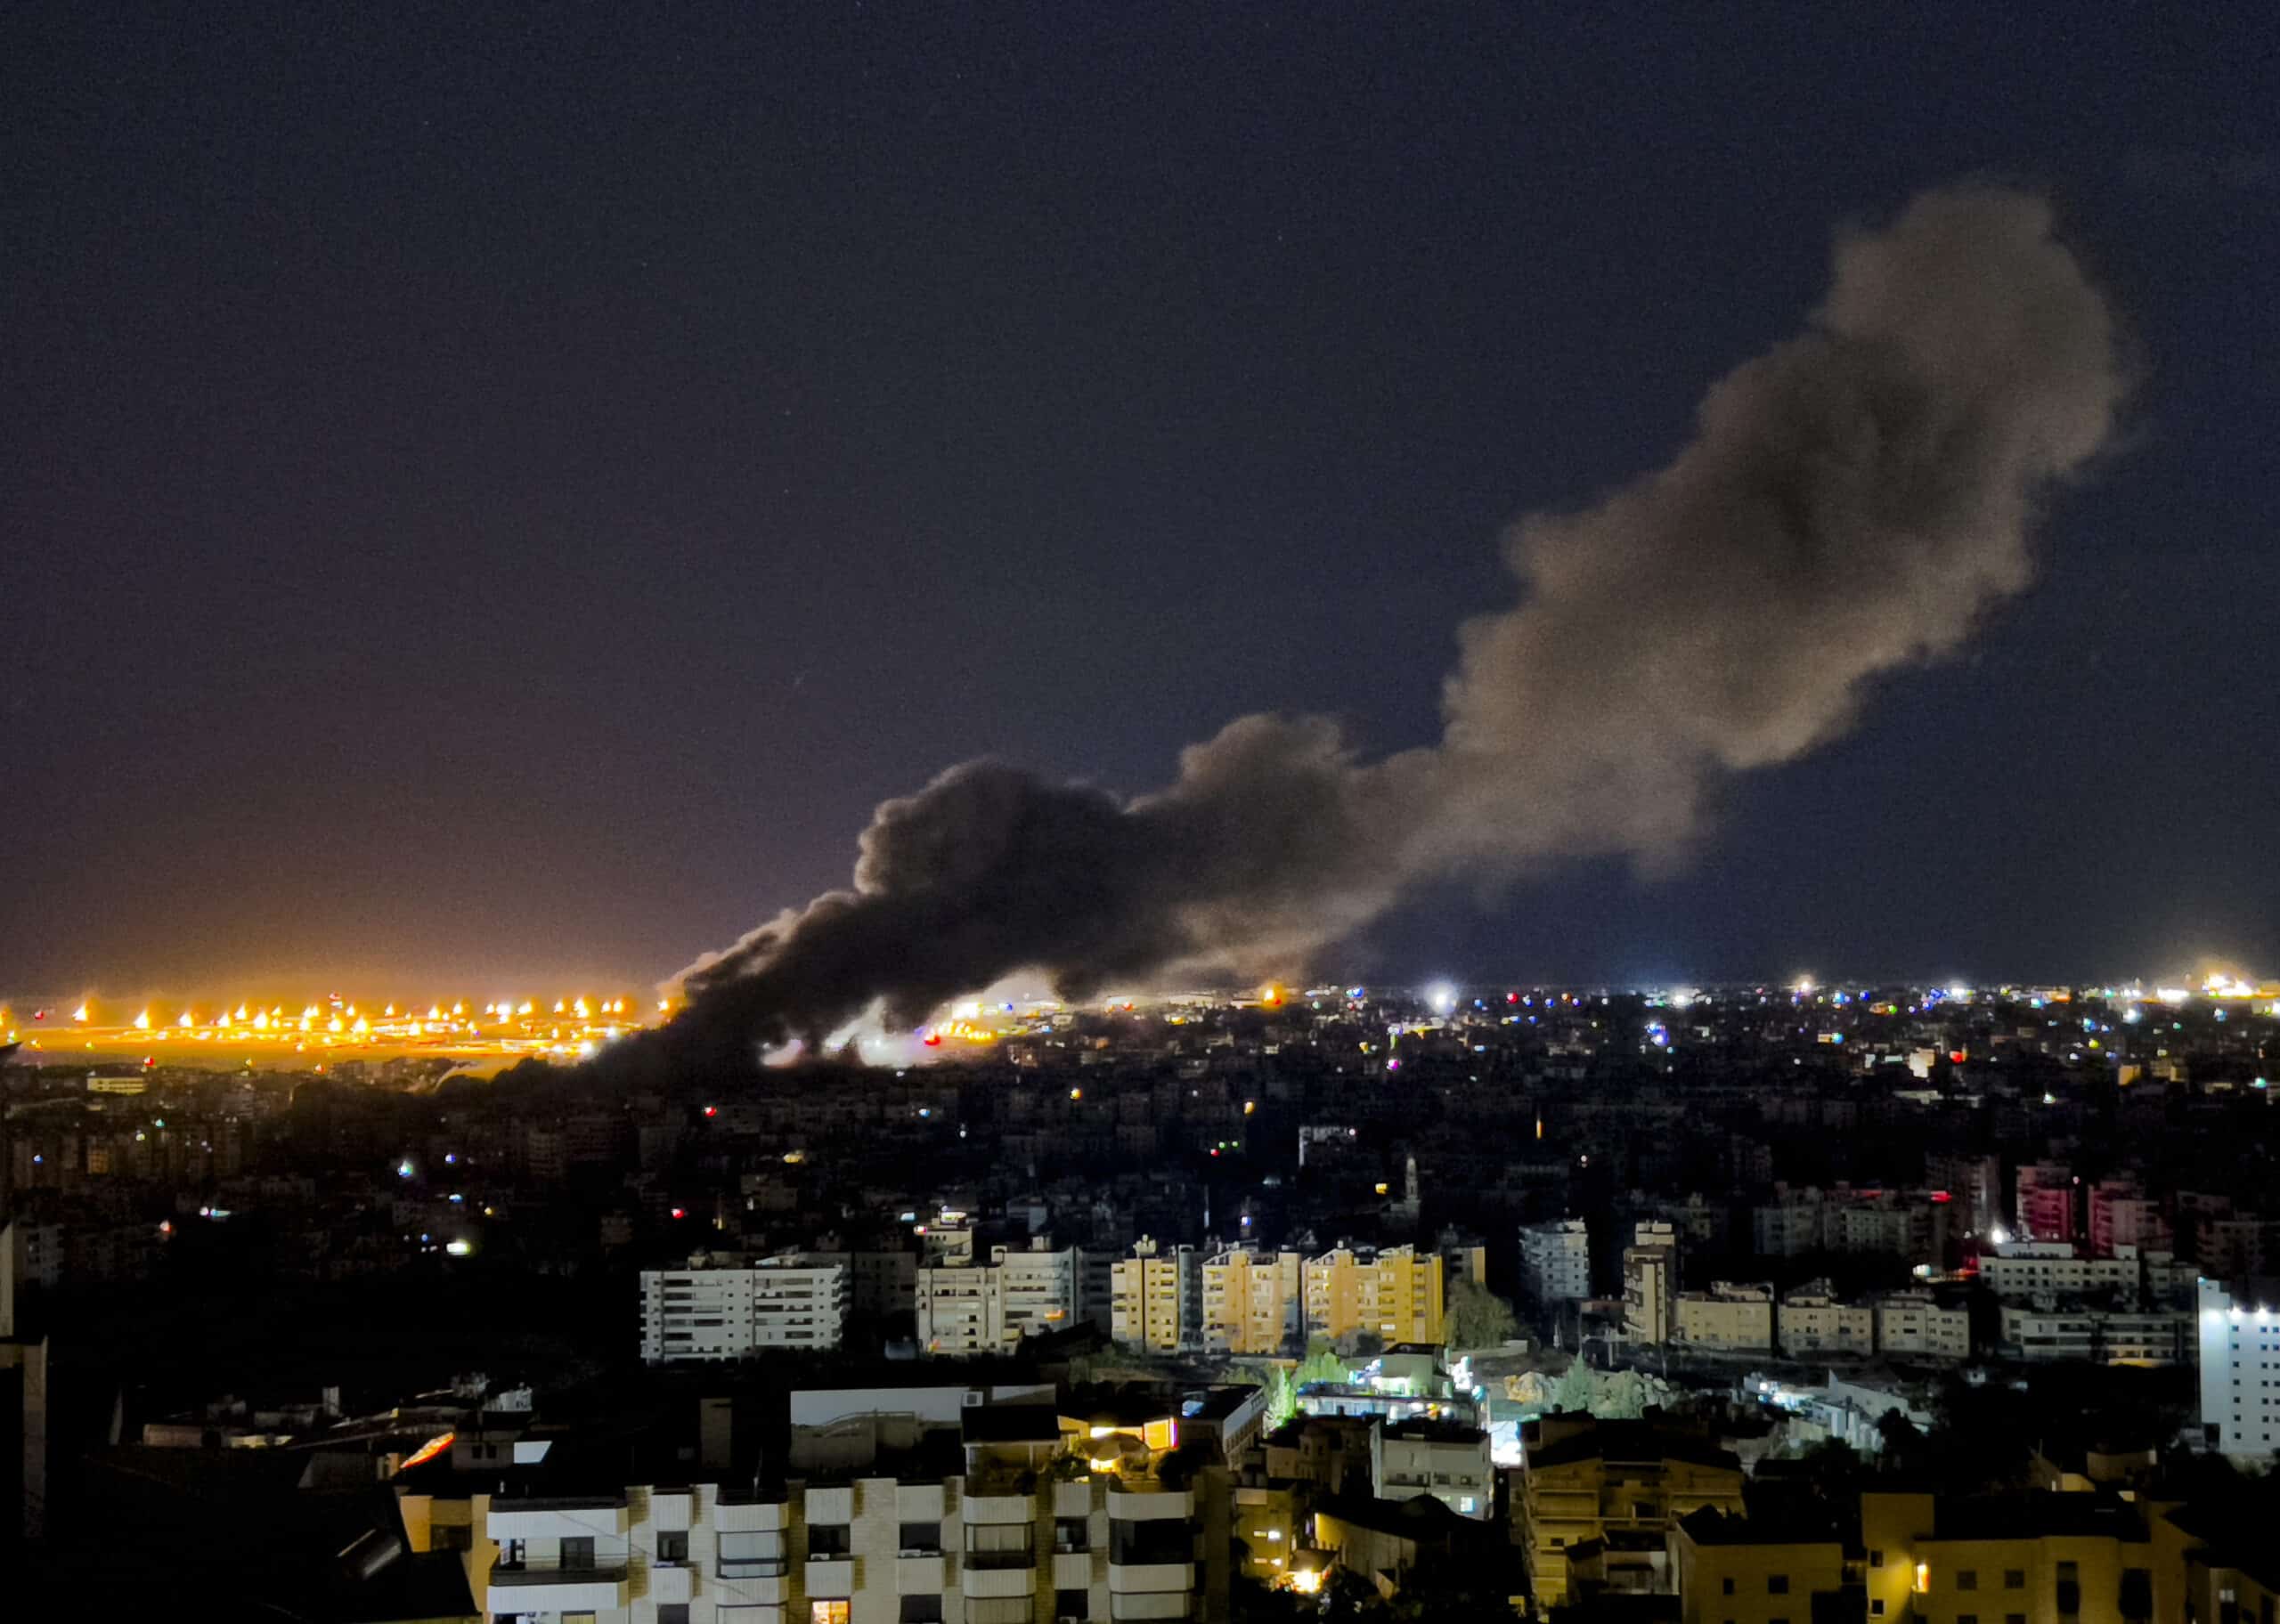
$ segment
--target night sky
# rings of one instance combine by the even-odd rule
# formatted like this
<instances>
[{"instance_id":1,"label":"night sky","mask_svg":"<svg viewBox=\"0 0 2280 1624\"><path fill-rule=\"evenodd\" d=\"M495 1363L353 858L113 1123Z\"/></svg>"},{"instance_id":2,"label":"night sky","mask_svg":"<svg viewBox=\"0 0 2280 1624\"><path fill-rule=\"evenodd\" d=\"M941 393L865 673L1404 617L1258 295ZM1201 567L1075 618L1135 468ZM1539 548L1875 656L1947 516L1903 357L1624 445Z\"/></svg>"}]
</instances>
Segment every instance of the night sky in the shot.
<instances>
[{"instance_id":1,"label":"night sky","mask_svg":"<svg viewBox=\"0 0 2280 1624\"><path fill-rule=\"evenodd\" d=\"M2280 443L2280 26L2269 7L1932 8L1741 7L1682 36L1660 9L1183 7L238 6L16 6L0 28L0 280L6 314L0 429L0 989L493 991L605 976L645 982L845 877L871 805L977 753L1138 793L1168 779L1179 747L1255 709L1336 712L1375 751L1429 741L1459 620L1511 601L1495 538L1525 510L1579 504L1671 455L1711 380L1795 329L1825 289L1833 230L1887 216L1922 186L1981 175L2043 189L2128 322L2139 377L2122 448L2041 527L2042 582L1995 615L1964 660L1887 681L1852 735L1796 765L1730 781L1715 833L1685 873L1644 881L1616 862L1575 865L1492 896L1455 886L1385 921L1340 969L1397 978L2107 977L2219 956L2280 970L2280 688L2274 655Z\"/></svg>"}]
</instances>

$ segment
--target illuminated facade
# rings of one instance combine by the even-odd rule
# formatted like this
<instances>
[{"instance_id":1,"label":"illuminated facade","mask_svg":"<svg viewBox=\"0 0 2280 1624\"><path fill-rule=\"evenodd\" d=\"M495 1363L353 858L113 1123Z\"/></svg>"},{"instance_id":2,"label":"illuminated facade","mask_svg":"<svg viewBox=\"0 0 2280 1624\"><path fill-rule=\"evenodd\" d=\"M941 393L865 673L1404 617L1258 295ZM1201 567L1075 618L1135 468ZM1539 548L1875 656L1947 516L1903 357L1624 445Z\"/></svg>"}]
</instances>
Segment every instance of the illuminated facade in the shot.
<instances>
[{"instance_id":1,"label":"illuminated facade","mask_svg":"<svg viewBox=\"0 0 2280 1624\"><path fill-rule=\"evenodd\" d=\"M992 1246L989 1263L946 1263L919 1267L915 1273L916 1333L920 1347L930 1355L966 1356L1013 1351L1023 1336L1064 1328L1081 1315L1082 1260L1076 1247L1055 1250L1040 1236L1027 1249Z\"/></svg>"},{"instance_id":2,"label":"illuminated facade","mask_svg":"<svg viewBox=\"0 0 2280 1624\"><path fill-rule=\"evenodd\" d=\"M1272 1356L1284 1353L1299 1336L1301 1324L1303 1259L1297 1252L1266 1253L1242 1246L1214 1255L1201 1266L1202 1342L1208 1351L1242 1355Z\"/></svg>"},{"instance_id":3,"label":"illuminated facade","mask_svg":"<svg viewBox=\"0 0 2280 1624\"><path fill-rule=\"evenodd\" d=\"M1590 1297L1592 1275L1588 1230L1584 1219L1570 1219L1563 1222L1523 1227L1519 1231L1521 1273L1524 1291L1530 1302L1539 1306Z\"/></svg>"},{"instance_id":4,"label":"illuminated facade","mask_svg":"<svg viewBox=\"0 0 2280 1624\"><path fill-rule=\"evenodd\" d=\"M1643 1422L1595 1422L1588 1417L1550 1416L1533 1425L1525 1441L1526 1470L1521 1481L1520 1535L1533 1596L1540 1607L1559 1606L1570 1596L1569 1550L1576 1546L1617 1533L1634 1538L1665 1534L1672 1522L1706 1507L1740 1514L1744 1475L1736 1456L1686 1434L1666 1432ZM1802 1607L1795 1616L1801 1621L1810 1616Z\"/></svg>"},{"instance_id":5,"label":"illuminated facade","mask_svg":"<svg viewBox=\"0 0 2280 1624\"><path fill-rule=\"evenodd\" d=\"M1338 1339L1363 1332L1375 1333L1388 1346L1405 1343L1438 1344L1444 1340L1445 1288L1442 1257L1405 1246L1376 1251L1341 1247L1304 1263L1302 1272L1305 1334Z\"/></svg>"},{"instance_id":6,"label":"illuminated facade","mask_svg":"<svg viewBox=\"0 0 2280 1624\"><path fill-rule=\"evenodd\" d=\"M1790 1357L1831 1352L1868 1355L1875 1351L1876 1314L1869 1306L1848 1303L1836 1297L1826 1279L1798 1287L1784 1295L1779 1307L1778 1324L1780 1349Z\"/></svg>"},{"instance_id":7,"label":"illuminated facade","mask_svg":"<svg viewBox=\"0 0 2280 1624\"><path fill-rule=\"evenodd\" d=\"M1708 1291L1680 1293L1675 1306L1675 1341L1714 1351L1751 1352L1771 1350L1774 1345L1775 1308L1771 1286L1718 1281Z\"/></svg>"},{"instance_id":8,"label":"illuminated facade","mask_svg":"<svg viewBox=\"0 0 2280 1624\"><path fill-rule=\"evenodd\" d=\"M1890 1293L1877 1301L1875 1310L1877 1350L1885 1354L1964 1360L1971 1353L1969 1312L1965 1307L1943 1307L1930 1292Z\"/></svg>"},{"instance_id":9,"label":"illuminated facade","mask_svg":"<svg viewBox=\"0 0 2280 1624\"><path fill-rule=\"evenodd\" d=\"M2202 1422L2211 1447L2227 1455L2268 1460L2280 1447L2280 1306L2237 1298L2218 1281L2204 1279L2199 1282L2197 1305L2197 1350Z\"/></svg>"},{"instance_id":10,"label":"illuminated facade","mask_svg":"<svg viewBox=\"0 0 2280 1624\"><path fill-rule=\"evenodd\" d=\"M1144 1237L1132 1246L1129 1255L1115 1262L1111 1270L1110 1332L1113 1340L1123 1345L1167 1353L1192 1346L1198 1332L1189 1305L1197 1263L1194 1247L1182 1246L1166 1251L1152 1238Z\"/></svg>"},{"instance_id":11,"label":"illuminated facade","mask_svg":"<svg viewBox=\"0 0 2280 1624\"><path fill-rule=\"evenodd\" d=\"M685 1270L641 1271L640 1341L644 1363L741 1359L766 1350L834 1350L840 1342L849 1299L849 1273L844 1257L789 1254L750 1260L698 1254Z\"/></svg>"}]
</instances>

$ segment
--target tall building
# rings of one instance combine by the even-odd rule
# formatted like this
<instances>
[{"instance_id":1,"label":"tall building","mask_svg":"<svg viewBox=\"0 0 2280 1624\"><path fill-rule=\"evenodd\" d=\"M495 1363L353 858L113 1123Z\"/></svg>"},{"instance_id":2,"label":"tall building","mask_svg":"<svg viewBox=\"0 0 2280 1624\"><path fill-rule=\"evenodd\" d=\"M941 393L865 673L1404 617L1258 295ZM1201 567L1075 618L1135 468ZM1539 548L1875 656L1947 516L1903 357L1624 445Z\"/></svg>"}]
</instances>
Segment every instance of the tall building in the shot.
<instances>
[{"instance_id":1,"label":"tall building","mask_svg":"<svg viewBox=\"0 0 2280 1624\"><path fill-rule=\"evenodd\" d=\"M1441 1343L1445 1306L1443 1259L1437 1254L1420 1255L1409 1246L1379 1249L1340 1247L1304 1263L1302 1269L1304 1328L1307 1336L1324 1336L1333 1340L1364 1332L1374 1333L1388 1345L1404 1343Z\"/></svg>"},{"instance_id":2,"label":"tall building","mask_svg":"<svg viewBox=\"0 0 2280 1624\"><path fill-rule=\"evenodd\" d=\"M2015 1174L2017 1234L2030 1240L2072 1242L2078 1231L2077 1199L2080 1190L2069 1168L2061 1164L2040 1163L2020 1165Z\"/></svg>"},{"instance_id":3,"label":"tall building","mask_svg":"<svg viewBox=\"0 0 2280 1624\"><path fill-rule=\"evenodd\" d=\"M2269 1460L2280 1444L2280 1301L2248 1300L2218 1281L2203 1279L2199 1282L2197 1341L2202 1421L2211 1447L2227 1455Z\"/></svg>"},{"instance_id":4,"label":"tall building","mask_svg":"<svg viewBox=\"0 0 2280 1624\"><path fill-rule=\"evenodd\" d=\"M1301 1336L1304 1260L1297 1252L1267 1253L1242 1246L1214 1255L1202 1264L1202 1343L1207 1351L1269 1356L1288 1352Z\"/></svg>"},{"instance_id":5,"label":"tall building","mask_svg":"<svg viewBox=\"0 0 2280 1624\"><path fill-rule=\"evenodd\" d=\"M1531 1302L1542 1305L1588 1298L1591 1294L1590 1238L1584 1220L1570 1219L1560 1222L1523 1227L1519 1231L1521 1273L1524 1290Z\"/></svg>"},{"instance_id":6,"label":"tall building","mask_svg":"<svg viewBox=\"0 0 2280 1624\"><path fill-rule=\"evenodd\" d=\"M2132 1247L2144 1251L2170 1251L2173 1246L2172 1229L2159 1203L2147 1198L2142 1185L2136 1179L2110 1179L2098 1181L2090 1190L2089 1199L2089 1228L2091 1255L2098 1258L2113 1257L2120 1247Z\"/></svg>"},{"instance_id":7,"label":"tall building","mask_svg":"<svg viewBox=\"0 0 2280 1624\"><path fill-rule=\"evenodd\" d=\"M1519 1526L1531 1591L1537 1607L1558 1608L1570 1597L1572 1554L1618 1533L1628 1541L1661 1540L1673 1522L1706 1506L1740 1514L1744 1475L1738 1458L1697 1436L1637 1421L1595 1421L1587 1415L1552 1415L1531 1424L1524 1441L1526 1471L1520 1480Z\"/></svg>"},{"instance_id":8,"label":"tall building","mask_svg":"<svg viewBox=\"0 0 2280 1624\"><path fill-rule=\"evenodd\" d=\"M1190 1278L1197 1268L1195 1248L1184 1246L1166 1250L1152 1237L1144 1236L1112 1267L1110 1333L1113 1340L1126 1346L1165 1352L1176 1352L1193 1345L1200 1331L1188 1307Z\"/></svg>"},{"instance_id":9,"label":"tall building","mask_svg":"<svg viewBox=\"0 0 2280 1624\"><path fill-rule=\"evenodd\" d=\"M1634 1243L1624 1252L1624 1328L1629 1341L1657 1345L1671 1339L1675 1325L1675 1306L1680 1277L1679 1242L1673 1227L1665 1221L1641 1222L1634 1232Z\"/></svg>"},{"instance_id":10,"label":"tall building","mask_svg":"<svg viewBox=\"0 0 2280 1624\"><path fill-rule=\"evenodd\" d=\"M850 1277L845 1255L786 1254L757 1259L698 1253L687 1269L641 1271L640 1352L645 1363L737 1360L770 1350L827 1350L838 1347L850 1300Z\"/></svg>"},{"instance_id":11,"label":"tall building","mask_svg":"<svg viewBox=\"0 0 2280 1624\"><path fill-rule=\"evenodd\" d=\"M916 1269L915 1305L918 1344L926 1353L956 1357L1012 1352L1024 1336L1065 1328L1080 1315L1081 1264L1077 1248L1052 1249L1047 1237L1035 1237L1027 1249L993 1246L988 1263L947 1263Z\"/></svg>"}]
</instances>

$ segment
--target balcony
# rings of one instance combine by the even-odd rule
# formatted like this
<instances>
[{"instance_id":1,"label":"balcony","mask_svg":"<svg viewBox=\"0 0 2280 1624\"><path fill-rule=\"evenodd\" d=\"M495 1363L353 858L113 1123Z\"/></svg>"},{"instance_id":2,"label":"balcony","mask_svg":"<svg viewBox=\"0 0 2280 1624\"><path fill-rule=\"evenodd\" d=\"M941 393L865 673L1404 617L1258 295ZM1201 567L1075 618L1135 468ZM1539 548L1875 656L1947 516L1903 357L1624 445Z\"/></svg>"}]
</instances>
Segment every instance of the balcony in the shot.
<instances>
[{"instance_id":1,"label":"balcony","mask_svg":"<svg viewBox=\"0 0 2280 1624\"><path fill-rule=\"evenodd\" d=\"M660 1604L688 1604L693 1599L694 1578L692 1571L685 1565L653 1563L648 1569L648 1596Z\"/></svg>"},{"instance_id":2,"label":"balcony","mask_svg":"<svg viewBox=\"0 0 2280 1624\"><path fill-rule=\"evenodd\" d=\"M1180 1592L1140 1594L1111 1594L1110 1618L1113 1620L1185 1620L1193 1617L1193 1601L1187 1594Z\"/></svg>"},{"instance_id":3,"label":"balcony","mask_svg":"<svg viewBox=\"0 0 2280 1624\"><path fill-rule=\"evenodd\" d=\"M851 1598L856 1584L854 1559L851 1556L811 1557L805 1562L804 1584L807 1594L811 1597L821 1599Z\"/></svg>"},{"instance_id":4,"label":"balcony","mask_svg":"<svg viewBox=\"0 0 2280 1624\"><path fill-rule=\"evenodd\" d=\"M501 1542L513 1539L530 1540L626 1535L629 1525L627 1506L623 1496L547 1498L491 1499L484 1531L486 1537Z\"/></svg>"},{"instance_id":5,"label":"balcony","mask_svg":"<svg viewBox=\"0 0 2280 1624\"><path fill-rule=\"evenodd\" d=\"M905 1553L896 1562L896 1590L899 1595L918 1595L939 1594L946 1584L946 1558L940 1553L916 1555Z\"/></svg>"},{"instance_id":6,"label":"balcony","mask_svg":"<svg viewBox=\"0 0 2280 1624\"><path fill-rule=\"evenodd\" d=\"M493 1567L487 1579L492 1597L480 1610L489 1612L597 1612L629 1606L627 1568L623 1564L565 1568L554 1563L500 1564ZM498 1595L501 1591L512 1592L511 1596Z\"/></svg>"},{"instance_id":7,"label":"balcony","mask_svg":"<svg viewBox=\"0 0 2280 1624\"><path fill-rule=\"evenodd\" d=\"M968 1550L964 1555L964 1565L967 1570L998 1571L1035 1568L1036 1561L1034 1552L1027 1548L1009 1550Z\"/></svg>"},{"instance_id":8,"label":"balcony","mask_svg":"<svg viewBox=\"0 0 2280 1624\"><path fill-rule=\"evenodd\" d=\"M1056 1552L1053 1558L1053 1575L1055 1587L1061 1589L1084 1588L1092 1583L1094 1555L1088 1552Z\"/></svg>"},{"instance_id":9,"label":"balcony","mask_svg":"<svg viewBox=\"0 0 2280 1624\"><path fill-rule=\"evenodd\" d=\"M969 1559L961 1576L961 1593L969 1599L980 1599L1028 1596L1035 1594L1036 1574L1033 1566L1002 1569L976 1569Z\"/></svg>"},{"instance_id":10,"label":"balcony","mask_svg":"<svg viewBox=\"0 0 2280 1624\"><path fill-rule=\"evenodd\" d=\"M1129 1522L1185 1519L1193 1515L1194 1506L1193 1497L1191 1491L1168 1490L1144 1481L1128 1479L1112 1486L1107 1497L1108 1509L1112 1519Z\"/></svg>"},{"instance_id":11,"label":"balcony","mask_svg":"<svg viewBox=\"0 0 2280 1624\"><path fill-rule=\"evenodd\" d=\"M1185 1593L1193 1587L1195 1569L1192 1563L1118 1563L1112 1561L1109 1570L1109 1585L1112 1594L1136 1595L1171 1592Z\"/></svg>"}]
</instances>

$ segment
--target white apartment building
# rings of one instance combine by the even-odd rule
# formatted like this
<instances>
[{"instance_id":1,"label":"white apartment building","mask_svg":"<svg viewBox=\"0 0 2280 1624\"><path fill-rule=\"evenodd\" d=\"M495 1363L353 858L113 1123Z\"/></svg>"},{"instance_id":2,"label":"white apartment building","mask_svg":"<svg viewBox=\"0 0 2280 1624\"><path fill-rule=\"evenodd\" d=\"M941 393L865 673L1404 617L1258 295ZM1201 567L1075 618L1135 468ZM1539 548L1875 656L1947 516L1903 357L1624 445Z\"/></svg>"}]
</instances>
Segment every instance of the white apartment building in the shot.
<instances>
[{"instance_id":1,"label":"white apartment building","mask_svg":"<svg viewBox=\"0 0 2280 1624\"><path fill-rule=\"evenodd\" d=\"M2045 1295L2063 1296L2109 1292L2132 1297L2142 1291L2158 1297L2180 1297L2188 1293L2197 1273L2166 1253L2139 1254L2135 1247L2120 1247L2112 1258L2080 1257L2071 1242L2013 1241L1980 1259L1980 1280L2000 1299L2021 1300Z\"/></svg>"},{"instance_id":2,"label":"white apartment building","mask_svg":"<svg viewBox=\"0 0 2280 1624\"><path fill-rule=\"evenodd\" d=\"M483 1617L604 1624L887 1624L936 1620L944 1624L1034 1624L1035 1620L1191 1620L1226 1616L1230 1490L1223 1462L1168 1461L1181 1432L1177 1397L1152 1414L1064 1416L1051 1396L990 1403L986 1390L873 1390L794 1394L796 1422L783 1479L736 1490L716 1481L579 1492L534 1478L526 1495L493 1496L496 1473L428 1474L397 1492L409 1547L462 1551L477 1612Z\"/></svg>"},{"instance_id":3,"label":"white apartment building","mask_svg":"<svg viewBox=\"0 0 2280 1624\"><path fill-rule=\"evenodd\" d=\"M1522 1281L1528 1300L1541 1305L1590 1297L1592 1278L1589 1236L1585 1222L1578 1218L1521 1228L1519 1233Z\"/></svg>"},{"instance_id":4,"label":"white apartment building","mask_svg":"<svg viewBox=\"0 0 2280 1624\"><path fill-rule=\"evenodd\" d=\"M1012 1351L1024 1336L1064 1328L1079 1317L1082 1263L1078 1248L1052 1249L1046 1238L1038 1237L1023 1250L993 1246L989 1262L922 1265L916 1272L915 1301L917 1343L929 1354L961 1357Z\"/></svg>"},{"instance_id":5,"label":"white apartment building","mask_svg":"<svg viewBox=\"0 0 2280 1624\"><path fill-rule=\"evenodd\" d=\"M1875 1305L1877 1351L1888 1355L1965 1360L1971 1354L1969 1311L1962 1307L1942 1307L1929 1291L1886 1294Z\"/></svg>"},{"instance_id":6,"label":"white apartment building","mask_svg":"<svg viewBox=\"0 0 2280 1624\"><path fill-rule=\"evenodd\" d=\"M1706 1291L1679 1293L1675 1308L1675 1340L1692 1347L1713 1352L1765 1352L1774 1347L1775 1304L1771 1284L1738 1284L1718 1280Z\"/></svg>"},{"instance_id":7,"label":"white apartment building","mask_svg":"<svg viewBox=\"0 0 2280 1624\"><path fill-rule=\"evenodd\" d=\"M1836 1296L1828 1280L1817 1280L1790 1290L1781 1300L1777 1315L1780 1347L1791 1358L1808 1353L1836 1352L1870 1354L1875 1349L1875 1311L1869 1305L1847 1303Z\"/></svg>"},{"instance_id":8,"label":"white apartment building","mask_svg":"<svg viewBox=\"0 0 2280 1624\"><path fill-rule=\"evenodd\" d=\"M2202 1422L2211 1445L2223 1454L2267 1462L2280 1447L2280 1305L2236 1298L2220 1282L2203 1278L2197 1287L2197 1351Z\"/></svg>"},{"instance_id":9,"label":"white apartment building","mask_svg":"<svg viewBox=\"0 0 2280 1624\"><path fill-rule=\"evenodd\" d=\"M1405 1499L1429 1493L1462 1516L1482 1521L1492 1515L1494 1476L1487 1433L1478 1428L1420 1418L1385 1425L1381 1436L1378 1497L1384 1499Z\"/></svg>"},{"instance_id":10,"label":"white apartment building","mask_svg":"<svg viewBox=\"0 0 2280 1624\"><path fill-rule=\"evenodd\" d=\"M849 1301L849 1274L844 1255L786 1254L758 1259L699 1253L684 1270L644 1271L641 1275L640 1339L645 1363L737 1360L770 1350L828 1350L839 1346Z\"/></svg>"}]
</instances>

